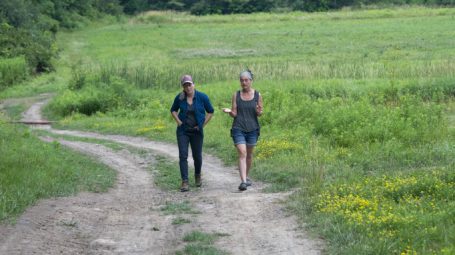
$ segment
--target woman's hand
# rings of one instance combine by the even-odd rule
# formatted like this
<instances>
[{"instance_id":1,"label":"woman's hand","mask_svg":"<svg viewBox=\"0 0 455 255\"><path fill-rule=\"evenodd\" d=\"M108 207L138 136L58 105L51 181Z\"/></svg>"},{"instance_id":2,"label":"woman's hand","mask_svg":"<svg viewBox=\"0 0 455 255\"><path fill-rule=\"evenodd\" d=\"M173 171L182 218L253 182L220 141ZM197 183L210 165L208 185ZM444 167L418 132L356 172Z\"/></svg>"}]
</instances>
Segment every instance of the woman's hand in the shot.
<instances>
[{"instance_id":1,"label":"woman's hand","mask_svg":"<svg viewBox=\"0 0 455 255\"><path fill-rule=\"evenodd\" d=\"M259 92L259 96L258 101L256 106L256 110L257 116L261 116L263 113L263 105L262 96Z\"/></svg>"},{"instance_id":2,"label":"woman's hand","mask_svg":"<svg viewBox=\"0 0 455 255\"><path fill-rule=\"evenodd\" d=\"M178 112L176 111L172 111L171 114L174 119L175 120L178 127L182 125L184 123L179 119L178 114Z\"/></svg>"},{"instance_id":3,"label":"woman's hand","mask_svg":"<svg viewBox=\"0 0 455 255\"><path fill-rule=\"evenodd\" d=\"M261 106L258 104L256 106L256 112L258 116L262 115L263 111Z\"/></svg>"}]
</instances>

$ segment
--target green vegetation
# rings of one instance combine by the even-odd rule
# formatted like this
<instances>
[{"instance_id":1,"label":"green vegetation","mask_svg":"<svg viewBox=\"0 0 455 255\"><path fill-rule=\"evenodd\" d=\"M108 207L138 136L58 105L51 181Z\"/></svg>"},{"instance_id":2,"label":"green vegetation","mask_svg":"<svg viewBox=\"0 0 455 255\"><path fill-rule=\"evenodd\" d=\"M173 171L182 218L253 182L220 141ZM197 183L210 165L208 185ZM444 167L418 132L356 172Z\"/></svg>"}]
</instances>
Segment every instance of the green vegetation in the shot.
<instances>
[{"instance_id":1,"label":"green vegetation","mask_svg":"<svg viewBox=\"0 0 455 255\"><path fill-rule=\"evenodd\" d=\"M74 194L80 191L102 192L112 185L115 179L115 172L85 156L79 155L61 146L56 142L50 144L42 142L25 127L18 125L12 125L6 124L3 116L0 120L0 214L0 221L13 220L29 206L40 199L58 196L66 196Z\"/></svg>"},{"instance_id":2,"label":"green vegetation","mask_svg":"<svg viewBox=\"0 0 455 255\"><path fill-rule=\"evenodd\" d=\"M156 170L156 173L154 175L154 183L159 187L166 190L171 191L177 191L180 184L181 179L180 175L180 171L178 167L174 162L169 160L168 158L158 156L156 157L157 163L153 166Z\"/></svg>"},{"instance_id":3,"label":"green vegetation","mask_svg":"<svg viewBox=\"0 0 455 255\"><path fill-rule=\"evenodd\" d=\"M379 254L392 253L401 253L412 254L416 252L423 254L453 254L455 250L452 233L455 229L453 222L455 214L455 174L453 165L445 168L427 169L413 171L409 173L400 173L393 176L369 176L348 182L344 181L339 181L329 185L314 199L314 210L318 221L330 227L324 231L330 236L332 231L336 230L347 233L353 233L352 237L345 236L343 241L348 243L344 252L348 254L357 254L365 252L354 244L358 242ZM394 238L395 242L385 242L381 240ZM401 245L407 243L406 248ZM432 240L429 244L426 240ZM448 244L446 240L452 240Z\"/></svg>"},{"instance_id":4,"label":"green vegetation","mask_svg":"<svg viewBox=\"0 0 455 255\"><path fill-rule=\"evenodd\" d=\"M178 164L175 164L175 161L165 157L158 156L156 157L157 163L153 167L155 173L154 176L154 181L157 186L165 190L170 191L178 191L180 186L181 178L179 169ZM194 181L190 181L190 188L196 188ZM190 168L189 171L191 173L195 171L190 169L193 168Z\"/></svg>"},{"instance_id":5,"label":"green vegetation","mask_svg":"<svg viewBox=\"0 0 455 255\"><path fill-rule=\"evenodd\" d=\"M370 8L377 6L410 5L426 5L433 6L437 5L448 6L453 6L455 2L451 0L359 0L313 0L311 1L297 0L214 0L124 0L119 1L124 7L125 13L133 14L151 9L183 11L188 11L195 15L218 14L246 13L265 12L305 11L313 12L314 11L322 11L347 7L361 8L367 6Z\"/></svg>"},{"instance_id":6,"label":"green vegetation","mask_svg":"<svg viewBox=\"0 0 455 255\"><path fill-rule=\"evenodd\" d=\"M24 57L15 57L17 58L4 59L0 58L0 90L12 85L20 82L24 80L28 77L28 67Z\"/></svg>"},{"instance_id":7,"label":"green vegetation","mask_svg":"<svg viewBox=\"0 0 455 255\"><path fill-rule=\"evenodd\" d=\"M59 127L143 136L157 140L175 141L175 124L168 112L174 96L180 91L178 80L183 73L191 73L196 81L196 88L208 94L217 111L205 131L205 150L217 155L227 163L234 164L237 156L228 133L233 120L219 110L229 106L232 93L239 89L237 74L247 66L255 72L255 86L264 97L265 114L261 119L261 138L257 147L253 177L271 183L272 192L299 188L289 202L290 208L314 231L322 235L327 241L329 254L454 254L454 196L453 192L455 156L455 78L453 32L455 9L418 7L393 9L313 13L264 14L198 17L175 13L149 13L133 18L130 22L91 27L72 33L60 33L58 39L63 51L59 62L62 74L53 86L58 93L47 109L47 115L60 120ZM175 190L179 178L177 167L161 159L157 170L158 182ZM192 210L188 202L179 204L167 204L163 211L170 214L187 213ZM11 95L25 93L25 86L4 91ZM67 78L68 88L61 86Z\"/></svg>"},{"instance_id":8,"label":"green vegetation","mask_svg":"<svg viewBox=\"0 0 455 255\"><path fill-rule=\"evenodd\" d=\"M207 93L218 111L205 132L205 148L233 164L236 157L229 135L232 119L220 112L220 108L229 106L232 93L239 88L236 78L240 70L249 67L257 74L254 86L263 94L266 114L261 118L261 138L256 151L254 177L272 184L270 190L277 191L300 187L290 202L290 208L326 238L331 252L342 254L381 252L386 253L452 253L455 235L442 227L453 225L451 182L455 156L453 118L453 100L455 93L453 50L451 44L454 9L409 8L390 10L349 11L310 14L302 13L193 17L185 14L167 13L145 14L133 19L131 23L92 28L79 32L62 35L61 41L66 47L63 58L79 56L80 64L71 63L73 69L69 88L61 92L49 106L50 114L62 120L59 126L145 136L154 139L175 141L175 125L170 117L169 108L173 98L179 92L178 79L182 73L192 73L198 89ZM178 179L177 165L171 165L161 160L158 172L158 183L165 183L174 189ZM413 191L421 189L406 181L414 178L416 183L425 183L429 189L418 195ZM384 185L386 181L401 184L403 190L393 191ZM401 227L419 221L419 229L429 229L414 236L415 227ZM345 187L357 188L338 193Z\"/></svg>"},{"instance_id":9,"label":"green vegetation","mask_svg":"<svg viewBox=\"0 0 455 255\"><path fill-rule=\"evenodd\" d=\"M38 1L28 0L2 0L0 6L0 91L25 79L32 73L39 73L48 72L54 70L54 62L58 52L58 49L55 43L56 34L61 29L75 29L88 24L90 20L98 19L107 14L114 15L118 15L122 13L122 9L117 0L88 0L84 1L62 0L42 0Z\"/></svg>"},{"instance_id":10,"label":"green vegetation","mask_svg":"<svg viewBox=\"0 0 455 255\"><path fill-rule=\"evenodd\" d=\"M179 251L175 254L198 255L215 255L228 254L225 252L220 250L213 246L214 243L219 237L227 235L225 234L218 234L220 233L210 234L198 231L193 231L188 233L184 236L183 241L191 243L186 245L183 251Z\"/></svg>"},{"instance_id":11,"label":"green vegetation","mask_svg":"<svg viewBox=\"0 0 455 255\"><path fill-rule=\"evenodd\" d=\"M21 119L21 114L28 109L27 108L24 104L16 104L18 105L13 105L5 107L3 109L8 117L12 120L15 121L17 121Z\"/></svg>"},{"instance_id":12,"label":"green vegetation","mask_svg":"<svg viewBox=\"0 0 455 255\"><path fill-rule=\"evenodd\" d=\"M276 1L268 0L264 1L250 0L168 0L88 0L81 2L76 2L72 0L5 0L0 2L0 90L17 83L27 77L32 73L42 73L54 70L57 55L59 50L55 42L57 32L64 30L74 30L86 26L89 22L107 17L121 18L123 14L135 14L151 10L166 10L179 11L196 15L268 12L276 13L294 11L324 11L348 6L355 7L371 6L368 8L377 8L374 6L401 5L429 5L454 6L453 0L415 0L411 1L395 0L368 1L362 0L332 0L294 1L282 0ZM163 17L154 16L150 18L161 23ZM5 75L5 70L14 70L11 74Z\"/></svg>"},{"instance_id":13,"label":"green vegetation","mask_svg":"<svg viewBox=\"0 0 455 255\"><path fill-rule=\"evenodd\" d=\"M216 238L216 236L198 231L193 231L189 233L188 233L184 236L183 241L188 242L201 242L205 244L213 244Z\"/></svg>"},{"instance_id":14,"label":"green vegetation","mask_svg":"<svg viewBox=\"0 0 455 255\"><path fill-rule=\"evenodd\" d=\"M68 76L62 69L57 73L46 73L23 82L6 88L0 92L0 99L14 98L27 97L32 97L38 94L48 93L52 93L60 89L65 89L67 86Z\"/></svg>"},{"instance_id":15,"label":"green vegetation","mask_svg":"<svg viewBox=\"0 0 455 255\"><path fill-rule=\"evenodd\" d=\"M191 244L186 245L183 251L178 251L177 250L176 255L224 255L229 253L220 250L213 246L200 244L201 243L194 243L196 244L191 243Z\"/></svg>"}]
</instances>

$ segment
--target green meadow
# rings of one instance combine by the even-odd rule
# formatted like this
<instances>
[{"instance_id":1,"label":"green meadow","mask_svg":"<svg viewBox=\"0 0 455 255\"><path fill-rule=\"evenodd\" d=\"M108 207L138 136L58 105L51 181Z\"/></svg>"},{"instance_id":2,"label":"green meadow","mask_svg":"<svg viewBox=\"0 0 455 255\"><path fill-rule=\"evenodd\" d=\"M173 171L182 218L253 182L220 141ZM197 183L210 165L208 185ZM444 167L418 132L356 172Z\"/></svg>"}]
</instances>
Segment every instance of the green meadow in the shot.
<instances>
[{"instance_id":1,"label":"green meadow","mask_svg":"<svg viewBox=\"0 0 455 255\"><path fill-rule=\"evenodd\" d=\"M151 12L119 21L105 21L72 33L60 33L58 40L61 51L56 73L50 76L46 89L57 93L45 111L49 118L60 120L56 127L143 136L156 140L175 142L175 125L168 111L176 94L180 92L179 77L185 73L193 74L197 89L208 94L216 110L214 118L205 129L205 151L217 155L228 164L235 164L236 153L228 133L233 119L221 112L221 108L229 107L232 94L239 89L238 73L247 67L255 74L254 86L264 97L264 114L261 118L261 136L256 152L252 177L270 184L267 192L295 191L288 202L290 210L297 215L306 228L326 241L328 254L455 254L455 248L455 46L455 8L412 8L353 10L311 14L307 13L260 14L198 17L172 12ZM27 84L6 89L0 97L27 94Z\"/></svg>"},{"instance_id":2,"label":"green meadow","mask_svg":"<svg viewBox=\"0 0 455 255\"><path fill-rule=\"evenodd\" d=\"M116 173L101 163L96 162L90 157L78 154L64 147L57 142L45 143L39 139L26 127L19 125L8 125L5 121L6 117L0 114L0 212L0 222L14 223L17 217L21 215L28 206L35 204L39 199L73 195L81 191L104 192L114 184Z\"/></svg>"}]
</instances>

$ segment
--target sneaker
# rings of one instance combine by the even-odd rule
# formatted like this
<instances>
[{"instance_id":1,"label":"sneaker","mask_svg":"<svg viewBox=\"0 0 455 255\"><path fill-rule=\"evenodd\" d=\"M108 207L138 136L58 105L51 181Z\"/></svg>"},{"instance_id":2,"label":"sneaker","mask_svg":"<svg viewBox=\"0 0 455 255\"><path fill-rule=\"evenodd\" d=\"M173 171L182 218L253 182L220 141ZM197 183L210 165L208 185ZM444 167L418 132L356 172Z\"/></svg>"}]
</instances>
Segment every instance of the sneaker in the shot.
<instances>
[{"instance_id":1,"label":"sneaker","mask_svg":"<svg viewBox=\"0 0 455 255\"><path fill-rule=\"evenodd\" d=\"M246 181L246 185L248 186L252 186L252 182L251 179L247 178Z\"/></svg>"},{"instance_id":2,"label":"sneaker","mask_svg":"<svg viewBox=\"0 0 455 255\"><path fill-rule=\"evenodd\" d=\"M196 187L201 187L202 185L201 175L196 175L195 178L195 183Z\"/></svg>"},{"instance_id":3,"label":"sneaker","mask_svg":"<svg viewBox=\"0 0 455 255\"><path fill-rule=\"evenodd\" d=\"M188 181L182 181L182 183L180 189L181 192L185 192L189 191L189 186Z\"/></svg>"},{"instance_id":4,"label":"sneaker","mask_svg":"<svg viewBox=\"0 0 455 255\"><path fill-rule=\"evenodd\" d=\"M247 190L247 184L244 182L242 182L238 188L241 192L242 191Z\"/></svg>"}]
</instances>

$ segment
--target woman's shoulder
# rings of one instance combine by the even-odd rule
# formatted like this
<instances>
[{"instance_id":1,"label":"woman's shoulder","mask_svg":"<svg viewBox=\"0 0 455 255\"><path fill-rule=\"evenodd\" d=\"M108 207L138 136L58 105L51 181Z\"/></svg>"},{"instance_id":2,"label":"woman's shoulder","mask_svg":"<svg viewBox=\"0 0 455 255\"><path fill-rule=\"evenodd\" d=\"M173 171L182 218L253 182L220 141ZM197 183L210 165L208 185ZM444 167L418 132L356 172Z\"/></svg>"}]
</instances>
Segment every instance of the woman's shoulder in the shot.
<instances>
[{"instance_id":1,"label":"woman's shoulder","mask_svg":"<svg viewBox=\"0 0 455 255\"><path fill-rule=\"evenodd\" d=\"M208 99L209 98L208 95L203 92L196 90L195 91L195 95L199 97Z\"/></svg>"}]
</instances>

